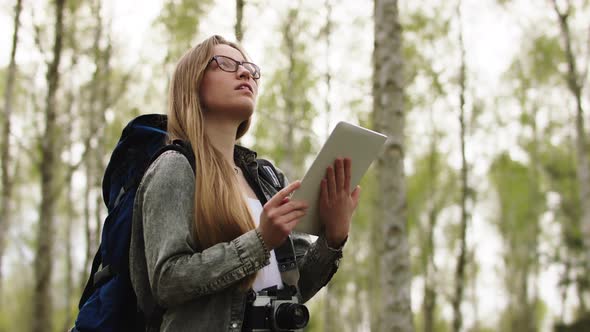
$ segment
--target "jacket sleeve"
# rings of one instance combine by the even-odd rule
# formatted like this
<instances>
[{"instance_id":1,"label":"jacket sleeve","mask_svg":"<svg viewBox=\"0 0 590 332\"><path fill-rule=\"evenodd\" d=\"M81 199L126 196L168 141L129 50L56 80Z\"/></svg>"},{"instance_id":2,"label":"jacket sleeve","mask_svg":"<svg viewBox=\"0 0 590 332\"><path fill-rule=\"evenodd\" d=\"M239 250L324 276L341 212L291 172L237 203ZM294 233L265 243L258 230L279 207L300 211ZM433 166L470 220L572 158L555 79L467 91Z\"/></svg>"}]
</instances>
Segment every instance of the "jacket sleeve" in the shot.
<instances>
[{"instance_id":1,"label":"jacket sleeve","mask_svg":"<svg viewBox=\"0 0 590 332\"><path fill-rule=\"evenodd\" d=\"M183 155L174 151L164 152L152 165L146 173L138 190L138 198L137 203L142 213L143 232L149 283L155 300L164 307L177 305L200 296L217 292L254 273L269 263L270 254L263 244L261 235L255 230L250 231L229 242L220 243L199 252L192 238L195 177L189 163Z\"/></svg>"},{"instance_id":2,"label":"jacket sleeve","mask_svg":"<svg viewBox=\"0 0 590 332\"><path fill-rule=\"evenodd\" d=\"M324 286L329 282L338 269L342 254L344 244L339 248L329 248L325 236L322 232L319 237L315 238L308 234L296 232L291 233L300 276L298 285L303 304L310 299ZM278 177L283 188L287 186L289 182L287 178L281 170L277 168Z\"/></svg>"}]
</instances>

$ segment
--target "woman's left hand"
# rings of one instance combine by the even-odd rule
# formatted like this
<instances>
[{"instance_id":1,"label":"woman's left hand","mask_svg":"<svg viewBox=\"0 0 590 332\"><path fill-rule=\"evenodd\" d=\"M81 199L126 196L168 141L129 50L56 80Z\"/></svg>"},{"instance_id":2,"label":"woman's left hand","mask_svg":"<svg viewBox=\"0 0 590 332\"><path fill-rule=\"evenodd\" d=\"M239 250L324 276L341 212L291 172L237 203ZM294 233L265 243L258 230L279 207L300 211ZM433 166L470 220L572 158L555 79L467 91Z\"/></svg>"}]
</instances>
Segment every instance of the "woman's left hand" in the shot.
<instances>
[{"instance_id":1,"label":"woman's left hand","mask_svg":"<svg viewBox=\"0 0 590 332\"><path fill-rule=\"evenodd\" d=\"M351 162L350 158L337 158L332 166L327 167L326 177L321 181L321 187L319 213L320 218L324 225L326 238L329 246L333 248L338 248L348 236L352 215L358 204L360 195L360 186L357 186L352 192L350 191L351 171Z\"/></svg>"}]
</instances>

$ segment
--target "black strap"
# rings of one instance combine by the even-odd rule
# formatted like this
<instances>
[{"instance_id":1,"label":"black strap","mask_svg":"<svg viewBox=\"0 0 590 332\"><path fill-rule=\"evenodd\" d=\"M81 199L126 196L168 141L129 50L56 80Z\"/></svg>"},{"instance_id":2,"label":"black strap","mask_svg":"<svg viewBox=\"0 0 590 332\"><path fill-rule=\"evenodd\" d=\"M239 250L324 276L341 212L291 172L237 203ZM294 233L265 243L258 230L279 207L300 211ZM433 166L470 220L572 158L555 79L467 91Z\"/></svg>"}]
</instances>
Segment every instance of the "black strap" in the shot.
<instances>
[{"instance_id":1,"label":"black strap","mask_svg":"<svg viewBox=\"0 0 590 332\"><path fill-rule=\"evenodd\" d=\"M280 272L284 272L296 268L296 256L294 250L294 246L291 237L288 237L283 244L278 247L274 249L275 254L279 269Z\"/></svg>"},{"instance_id":2,"label":"black strap","mask_svg":"<svg viewBox=\"0 0 590 332\"><path fill-rule=\"evenodd\" d=\"M147 163L148 167L162 154L167 151L175 151L179 152L184 155L187 159L194 173L196 174L195 157L191 146L188 142L181 140L173 140L172 144L168 144L163 147L154 154L148 164Z\"/></svg>"},{"instance_id":3,"label":"black strap","mask_svg":"<svg viewBox=\"0 0 590 332\"><path fill-rule=\"evenodd\" d=\"M115 269L110 265L107 265L94 274L93 281L95 289L96 288L100 287L102 285L112 278L116 273Z\"/></svg>"},{"instance_id":4,"label":"black strap","mask_svg":"<svg viewBox=\"0 0 590 332\"><path fill-rule=\"evenodd\" d=\"M274 249L280 272L288 271L296 268L296 256L294 250L294 246L292 242L292 238L288 237L286 241L278 247ZM263 159L257 159L258 166L260 175L265 181L274 186L277 191L282 189L283 187L279 179L278 171L270 161Z\"/></svg>"},{"instance_id":5,"label":"black strap","mask_svg":"<svg viewBox=\"0 0 590 332\"><path fill-rule=\"evenodd\" d=\"M156 304L154 308L151 313L147 315L146 319L146 323L147 331L159 331L163 318L163 316L166 310L162 307L161 306Z\"/></svg>"},{"instance_id":6,"label":"black strap","mask_svg":"<svg viewBox=\"0 0 590 332\"><path fill-rule=\"evenodd\" d=\"M81 309L82 307L92 294L95 288L96 288L94 282L94 277L99 267L102 262L101 249L100 245L95 255L93 260L91 272L80 300L78 308Z\"/></svg>"}]
</instances>

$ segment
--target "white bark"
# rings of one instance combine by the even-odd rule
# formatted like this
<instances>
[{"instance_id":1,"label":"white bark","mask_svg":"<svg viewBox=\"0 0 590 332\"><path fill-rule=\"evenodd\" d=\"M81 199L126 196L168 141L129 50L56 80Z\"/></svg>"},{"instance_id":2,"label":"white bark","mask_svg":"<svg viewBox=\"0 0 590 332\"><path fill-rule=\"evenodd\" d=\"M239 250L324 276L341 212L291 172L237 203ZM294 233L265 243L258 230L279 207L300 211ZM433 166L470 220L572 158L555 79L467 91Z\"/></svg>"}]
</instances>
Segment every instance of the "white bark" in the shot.
<instances>
[{"instance_id":1,"label":"white bark","mask_svg":"<svg viewBox=\"0 0 590 332\"><path fill-rule=\"evenodd\" d=\"M406 225L406 193L403 163L404 153L404 120L403 97L404 80L402 52L402 31L399 19L397 0L376 0L374 10L375 20L373 65L374 125L376 130L389 136L383 153L378 161L378 207L382 217L374 222L381 224L382 247L378 254L380 258L380 313L378 331L413 331L413 317L411 309L411 276Z\"/></svg>"},{"instance_id":2,"label":"white bark","mask_svg":"<svg viewBox=\"0 0 590 332\"><path fill-rule=\"evenodd\" d=\"M243 38L243 13L245 2L245 0L236 0L236 22L234 28L236 40L240 43L242 42Z\"/></svg>"}]
</instances>

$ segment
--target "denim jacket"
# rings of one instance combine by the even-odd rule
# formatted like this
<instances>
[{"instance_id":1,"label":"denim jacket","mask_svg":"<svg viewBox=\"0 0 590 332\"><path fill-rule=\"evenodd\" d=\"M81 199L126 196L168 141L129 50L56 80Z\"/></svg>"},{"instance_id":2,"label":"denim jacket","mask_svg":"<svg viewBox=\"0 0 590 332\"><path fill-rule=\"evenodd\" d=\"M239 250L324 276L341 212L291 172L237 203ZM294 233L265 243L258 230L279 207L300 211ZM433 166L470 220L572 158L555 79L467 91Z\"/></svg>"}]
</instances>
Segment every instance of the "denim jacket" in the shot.
<instances>
[{"instance_id":1,"label":"denim jacket","mask_svg":"<svg viewBox=\"0 0 590 332\"><path fill-rule=\"evenodd\" d=\"M270 263L270 252L265 248L260 233L253 229L229 242L220 243L201 251L192 236L195 175L186 157L177 151L167 151L154 161L145 174L138 188L134 206L133 224L130 251L130 275L140 308L149 314L157 305L165 309L160 331L241 331L246 304L246 293L238 289L237 282L246 276L251 275ZM342 254L342 248L335 249L329 248L323 234L313 243L309 235L293 232L290 236L293 242L299 271L299 297L302 302L307 301L325 285L336 271ZM263 204L276 193L274 187L258 176L256 153L236 145L234 157L236 164L240 166L249 182ZM283 187L288 183L285 177L279 170L279 179Z\"/></svg>"}]
</instances>

